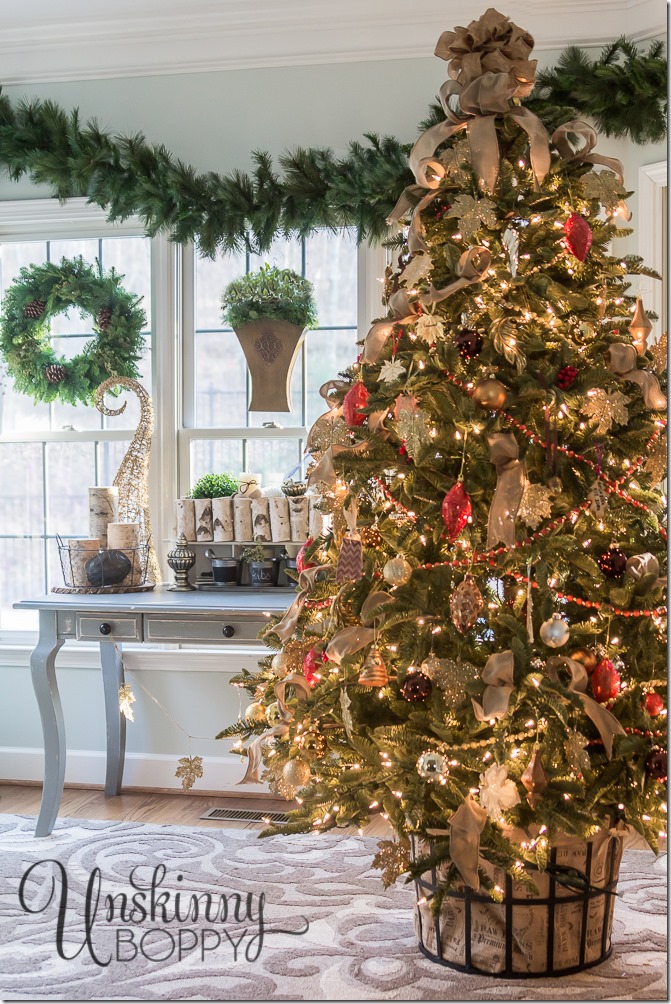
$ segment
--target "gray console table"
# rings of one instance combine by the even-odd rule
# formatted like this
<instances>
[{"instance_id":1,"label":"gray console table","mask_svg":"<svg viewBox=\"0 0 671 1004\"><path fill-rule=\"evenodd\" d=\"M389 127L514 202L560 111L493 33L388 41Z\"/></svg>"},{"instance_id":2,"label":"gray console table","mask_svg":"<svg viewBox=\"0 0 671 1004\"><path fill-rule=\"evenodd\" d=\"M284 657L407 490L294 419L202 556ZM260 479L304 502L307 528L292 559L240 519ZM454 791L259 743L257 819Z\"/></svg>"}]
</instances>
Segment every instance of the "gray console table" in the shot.
<instances>
[{"instance_id":1,"label":"gray console table","mask_svg":"<svg viewBox=\"0 0 671 1004\"><path fill-rule=\"evenodd\" d=\"M14 604L18 609L37 609L39 613L39 639L30 659L32 680L42 721L45 757L44 786L35 835L39 837L51 833L57 816L63 790L66 758L66 744L63 715L56 677L56 655L66 640L100 643L100 652L106 721L106 773L105 796L118 795L121 789L125 753L126 719L119 712L118 690L124 682L122 642L157 644L225 645L255 641L267 614L281 613L290 603L293 591L281 589L262 591L235 589L220 593L201 592L179 593L158 588L153 592L120 594L52 594Z\"/></svg>"}]
</instances>

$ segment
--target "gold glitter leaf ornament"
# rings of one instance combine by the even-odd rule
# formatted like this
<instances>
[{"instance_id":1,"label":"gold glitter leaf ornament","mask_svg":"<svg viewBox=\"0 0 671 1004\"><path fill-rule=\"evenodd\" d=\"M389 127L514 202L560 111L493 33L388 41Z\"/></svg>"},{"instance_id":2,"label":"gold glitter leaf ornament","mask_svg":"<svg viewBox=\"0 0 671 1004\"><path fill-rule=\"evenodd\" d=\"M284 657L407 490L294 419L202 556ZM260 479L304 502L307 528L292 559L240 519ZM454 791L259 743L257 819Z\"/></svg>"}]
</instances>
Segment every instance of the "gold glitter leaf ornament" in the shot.
<instances>
[{"instance_id":1,"label":"gold glitter leaf ornament","mask_svg":"<svg viewBox=\"0 0 671 1004\"><path fill-rule=\"evenodd\" d=\"M597 199L609 214L617 209L621 199L626 195L626 190L615 174L611 170L597 172L593 170L582 177L580 183L583 193L587 199Z\"/></svg>"},{"instance_id":2,"label":"gold glitter leaf ornament","mask_svg":"<svg viewBox=\"0 0 671 1004\"><path fill-rule=\"evenodd\" d=\"M469 195L458 195L445 216L457 218L461 234L465 241L473 243L479 230L482 225L494 229L497 224L496 206L492 201L486 198L475 198Z\"/></svg>"},{"instance_id":3,"label":"gold glitter leaf ornament","mask_svg":"<svg viewBox=\"0 0 671 1004\"><path fill-rule=\"evenodd\" d=\"M407 842L391 840L382 840L377 845L379 849L373 860L373 867L382 871L383 886L387 888L394 884L399 877L407 871L410 865L410 849Z\"/></svg>"},{"instance_id":4,"label":"gold glitter leaf ornament","mask_svg":"<svg viewBox=\"0 0 671 1004\"><path fill-rule=\"evenodd\" d=\"M613 424L627 425L629 417L626 405L630 402L628 398L618 390L607 391L601 388L597 388L589 391L586 399L581 408L581 412L586 415L589 421L597 423L593 431L598 435L602 435L610 430Z\"/></svg>"},{"instance_id":5,"label":"gold glitter leaf ornament","mask_svg":"<svg viewBox=\"0 0 671 1004\"><path fill-rule=\"evenodd\" d=\"M552 514L551 500L552 492L544 486L527 482L525 486L517 518L534 531L544 519L549 518Z\"/></svg>"},{"instance_id":6,"label":"gold glitter leaf ornament","mask_svg":"<svg viewBox=\"0 0 671 1004\"><path fill-rule=\"evenodd\" d=\"M196 755L183 757L178 760L179 765L175 773L176 778L181 778L183 789L187 790L193 787L196 780L203 777L203 762L202 757Z\"/></svg>"}]
</instances>

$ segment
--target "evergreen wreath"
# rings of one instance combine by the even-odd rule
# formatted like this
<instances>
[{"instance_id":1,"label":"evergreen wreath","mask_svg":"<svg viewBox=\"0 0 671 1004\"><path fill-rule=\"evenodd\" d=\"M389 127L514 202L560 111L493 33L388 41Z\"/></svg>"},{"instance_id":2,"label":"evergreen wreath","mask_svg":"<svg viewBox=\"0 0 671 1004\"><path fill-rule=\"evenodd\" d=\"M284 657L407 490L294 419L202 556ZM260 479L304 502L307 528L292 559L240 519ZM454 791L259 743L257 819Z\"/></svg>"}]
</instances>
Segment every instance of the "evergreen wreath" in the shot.
<instances>
[{"instance_id":1,"label":"evergreen wreath","mask_svg":"<svg viewBox=\"0 0 671 1004\"><path fill-rule=\"evenodd\" d=\"M17 390L34 398L37 403L58 400L72 404L91 403L96 387L112 376L136 378L143 345L142 331L146 324L145 314L139 305L140 298L121 288L122 277L112 269L106 273L98 260L94 268L79 257L71 260L63 258L59 264L49 263L24 267L6 291L0 316L0 349ZM56 355L50 341L50 319L73 307L94 318L95 337L88 341L81 353L71 359Z\"/></svg>"}]
</instances>

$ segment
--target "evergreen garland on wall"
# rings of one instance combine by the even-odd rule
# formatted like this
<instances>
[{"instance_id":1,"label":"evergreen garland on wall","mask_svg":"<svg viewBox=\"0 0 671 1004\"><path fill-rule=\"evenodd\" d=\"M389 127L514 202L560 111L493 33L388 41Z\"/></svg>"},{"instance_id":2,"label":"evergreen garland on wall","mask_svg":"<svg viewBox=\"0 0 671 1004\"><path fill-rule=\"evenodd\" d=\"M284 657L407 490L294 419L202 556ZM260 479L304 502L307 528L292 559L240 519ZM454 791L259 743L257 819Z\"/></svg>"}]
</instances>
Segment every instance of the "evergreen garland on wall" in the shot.
<instances>
[{"instance_id":1,"label":"evergreen garland on wall","mask_svg":"<svg viewBox=\"0 0 671 1004\"><path fill-rule=\"evenodd\" d=\"M394 138L365 134L365 142L352 141L341 158L328 149L298 149L279 158L282 174L275 172L269 153L253 152L254 170L201 174L172 155L164 146L149 144L141 134L123 138L101 130L94 119L82 124L77 108L69 114L52 101L22 101L14 105L6 95L0 94L0 167L15 181L27 174L35 183L49 185L56 198L83 197L107 210L111 223L136 215L142 219L149 235L165 231L176 243L196 242L202 255L212 256L220 251L267 250L276 234L305 236L318 227L355 227L360 240L381 238L386 232L386 220L400 191L414 180L406 164L410 146ZM663 138L666 115L666 64L662 43L656 42L644 53L624 38L606 47L594 63L578 47L567 48L554 69L540 73L536 97L526 103L550 125L580 114L592 116L605 135L628 136L638 144ZM435 105L420 129L436 121Z\"/></svg>"}]
</instances>

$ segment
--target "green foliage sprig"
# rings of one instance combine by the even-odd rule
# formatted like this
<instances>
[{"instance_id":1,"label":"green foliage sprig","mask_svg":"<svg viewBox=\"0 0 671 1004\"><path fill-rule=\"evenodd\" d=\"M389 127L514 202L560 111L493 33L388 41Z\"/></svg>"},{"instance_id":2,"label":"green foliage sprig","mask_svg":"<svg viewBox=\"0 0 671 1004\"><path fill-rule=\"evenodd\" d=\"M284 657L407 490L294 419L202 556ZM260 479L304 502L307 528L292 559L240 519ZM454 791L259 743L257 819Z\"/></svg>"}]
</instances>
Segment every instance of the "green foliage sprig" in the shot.
<instances>
[{"instance_id":1,"label":"green foliage sprig","mask_svg":"<svg viewBox=\"0 0 671 1004\"><path fill-rule=\"evenodd\" d=\"M27 174L35 183L49 185L55 198L84 197L107 210L110 223L140 215L150 236L162 231L179 244L195 241L204 256L214 256L218 251L267 250L277 234L306 236L317 228L355 227L359 240L374 240L386 235L386 220L400 192L414 180L406 162L410 146L394 138L365 134L365 141L351 141L343 157L328 149L299 149L278 158L282 174L275 170L269 153L254 151L252 172L234 171L226 175L200 174L173 156L163 145L150 145L141 134L123 138L101 130L95 119L82 124L77 110L68 113L52 101L22 101L15 104L0 93L0 166L13 181ZM525 103L551 127L578 114L591 115L608 135L627 136L639 144L663 136L666 105L666 61L657 42L645 54L624 38L606 48L596 62L572 46L561 56L556 69L540 73L537 94Z\"/></svg>"},{"instance_id":2,"label":"green foliage sprig","mask_svg":"<svg viewBox=\"0 0 671 1004\"><path fill-rule=\"evenodd\" d=\"M232 496L238 489L239 483L231 474L227 473L215 474L211 473L203 476L198 480L189 493L188 497L194 499L211 499Z\"/></svg>"},{"instance_id":3,"label":"green foliage sprig","mask_svg":"<svg viewBox=\"0 0 671 1004\"><path fill-rule=\"evenodd\" d=\"M146 324L145 314L139 305L141 298L121 288L122 277L113 270L104 272L99 262L93 267L80 257L70 260L63 258L59 264L49 262L22 268L5 293L0 321L0 349L17 390L32 397L38 402L49 402L58 399L71 404L91 403L95 390L103 381L115 375L135 379L138 375L137 363L140 359L144 343L142 331ZM74 358L68 359L55 352L50 340L50 319L74 307L84 316L92 315L97 333ZM59 383L49 382L46 373L48 367L62 367L65 373Z\"/></svg>"},{"instance_id":4,"label":"green foliage sprig","mask_svg":"<svg viewBox=\"0 0 671 1004\"><path fill-rule=\"evenodd\" d=\"M236 328L264 317L280 320L303 327L315 327L317 323L316 306L311 283L291 269L281 269L265 263L257 272L251 272L232 281L225 289L222 298L223 320L232 327Z\"/></svg>"}]
</instances>

